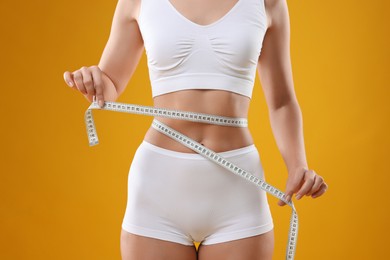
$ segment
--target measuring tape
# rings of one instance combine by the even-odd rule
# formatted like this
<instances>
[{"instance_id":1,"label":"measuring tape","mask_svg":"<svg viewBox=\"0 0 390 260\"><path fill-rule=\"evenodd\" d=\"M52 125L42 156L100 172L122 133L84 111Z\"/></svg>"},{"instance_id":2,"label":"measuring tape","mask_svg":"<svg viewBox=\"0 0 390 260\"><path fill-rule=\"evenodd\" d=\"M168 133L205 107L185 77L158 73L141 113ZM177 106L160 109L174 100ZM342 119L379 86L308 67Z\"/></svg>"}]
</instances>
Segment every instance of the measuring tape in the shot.
<instances>
[{"instance_id":1,"label":"measuring tape","mask_svg":"<svg viewBox=\"0 0 390 260\"><path fill-rule=\"evenodd\" d=\"M254 184L289 205L292 209L286 254L286 259L294 259L297 241L298 229L298 216L296 210L292 201L287 201L284 193L271 185L260 179L224 158L214 151L209 149L191 138L169 127L156 119L151 122L153 128L177 141L235 174ZM89 142L89 146L93 146L99 144L99 142L92 113L92 109L106 110L136 114L165 117L205 123L210 123L218 125L241 127L247 127L247 118L242 118L228 117L202 113L155 107L106 101L101 109L98 104L94 95L93 101L85 113L85 120Z\"/></svg>"}]
</instances>

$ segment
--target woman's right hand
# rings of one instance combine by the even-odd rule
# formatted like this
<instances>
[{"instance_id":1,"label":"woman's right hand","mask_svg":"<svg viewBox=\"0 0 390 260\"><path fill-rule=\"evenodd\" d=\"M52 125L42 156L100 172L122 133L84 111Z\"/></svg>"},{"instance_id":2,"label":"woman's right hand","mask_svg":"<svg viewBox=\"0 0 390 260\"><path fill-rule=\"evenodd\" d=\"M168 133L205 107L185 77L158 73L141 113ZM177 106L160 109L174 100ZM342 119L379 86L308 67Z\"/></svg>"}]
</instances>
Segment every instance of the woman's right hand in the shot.
<instances>
[{"instance_id":1,"label":"woman's right hand","mask_svg":"<svg viewBox=\"0 0 390 260\"><path fill-rule=\"evenodd\" d=\"M68 86L74 89L80 91L91 103L93 100L93 96L96 96L96 100L101 108L104 104L105 99L105 95L108 91L108 94L112 93L115 88L112 82L100 69L97 65L94 65L89 67L84 66L78 70L72 72L66 71L63 76L65 81ZM109 87L111 90L104 89Z\"/></svg>"}]
</instances>

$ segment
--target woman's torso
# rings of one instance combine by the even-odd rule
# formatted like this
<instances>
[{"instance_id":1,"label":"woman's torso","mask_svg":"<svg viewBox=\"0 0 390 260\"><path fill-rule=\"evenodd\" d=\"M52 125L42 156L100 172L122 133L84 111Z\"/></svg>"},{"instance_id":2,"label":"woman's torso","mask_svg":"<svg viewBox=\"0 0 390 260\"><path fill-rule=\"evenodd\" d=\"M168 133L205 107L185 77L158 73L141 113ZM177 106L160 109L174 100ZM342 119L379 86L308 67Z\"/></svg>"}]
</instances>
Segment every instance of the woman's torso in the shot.
<instances>
[{"instance_id":1,"label":"woman's torso","mask_svg":"<svg viewBox=\"0 0 390 260\"><path fill-rule=\"evenodd\" d=\"M173 92L158 96L153 99L155 107L160 107L188 111L212 114L231 117L242 117L247 118L250 102L249 98L232 92L220 90L207 90L191 89ZM248 127L243 127L225 126L161 117L156 116L155 118L161 122L186 135L210 149L219 152L236 149L253 144L253 140ZM146 133L144 140L155 145L163 148L180 152L192 153L196 152L155 129L151 126Z\"/></svg>"},{"instance_id":2,"label":"woman's torso","mask_svg":"<svg viewBox=\"0 0 390 260\"><path fill-rule=\"evenodd\" d=\"M187 89L163 94L153 97L155 107L169 108L232 117L236 117L247 118L251 98L230 91L213 89ZM184 120L160 117L155 117L156 119L202 144L208 148L218 152L236 149L253 144L253 140L248 127L223 126L205 123L193 122ZM174 0L164 0L170 2L183 16L177 18L192 28L199 29L193 24L188 25L188 20L198 24L205 25L212 24L217 21L221 21L220 26L224 26L222 18L230 19L225 15L236 5L238 1L242 1L252 8L252 1L240 0L232 0L228 1L224 0L209 1L205 0L192 1ZM180 152L192 153L196 152L155 129L151 126L145 135L144 140L157 146ZM245 11L248 21L256 25L255 28L261 32L261 28L259 29L261 19L260 14L249 13ZM261 7L260 2L253 5L256 10ZM194 8L194 5L201 5L203 8ZM256 33L257 37L261 37L261 33ZM203 10L208 10L206 14ZM246 5L242 8L248 8ZM143 19L149 19L148 16Z\"/></svg>"}]
</instances>

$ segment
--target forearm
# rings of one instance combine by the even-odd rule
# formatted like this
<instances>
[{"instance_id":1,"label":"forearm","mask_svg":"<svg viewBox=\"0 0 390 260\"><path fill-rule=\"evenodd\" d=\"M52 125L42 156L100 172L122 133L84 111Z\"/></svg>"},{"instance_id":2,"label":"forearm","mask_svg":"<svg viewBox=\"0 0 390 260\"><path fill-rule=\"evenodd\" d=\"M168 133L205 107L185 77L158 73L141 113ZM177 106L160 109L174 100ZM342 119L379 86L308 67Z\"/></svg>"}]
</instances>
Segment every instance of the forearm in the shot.
<instances>
[{"instance_id":1,"label":"forearm","mask_svg":"<svg viewBox=\"0 0 390 260\"><path fill-rule=\"evenodd\" d=\"M273 110L269 111L271 127L278 147L285 163L287 167L288 173L290 173L299 168L308 167L307 162L304 144L303 129L303 123L301 110L297 102L290 102L285 105Z\"/></svg>"}]
</instances>

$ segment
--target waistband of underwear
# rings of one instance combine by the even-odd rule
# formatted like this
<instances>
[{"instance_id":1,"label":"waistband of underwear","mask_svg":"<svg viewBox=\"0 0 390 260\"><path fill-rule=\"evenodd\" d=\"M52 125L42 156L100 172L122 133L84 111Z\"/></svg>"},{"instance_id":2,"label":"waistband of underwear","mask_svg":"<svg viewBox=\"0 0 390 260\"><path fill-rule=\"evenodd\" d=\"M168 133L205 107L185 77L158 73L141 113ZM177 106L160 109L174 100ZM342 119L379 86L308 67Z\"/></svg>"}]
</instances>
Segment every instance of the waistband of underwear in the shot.
<instances>
[{"instance_id":1,"label":"waistband of underwear","mask_svg":"<svg viewBox=\"0 0 390 260\"><path fill-rule=\"evenodd\" d=\"M155 152L166 155L174 157L187 159L191 159L210 160L203 156L198 153L189 153L176 151L157 146L147 141L143 140L141 145ZM257 148L255 144L252 144L247 146L239 148L221 152L217 153L221 156L226 157L224 158L229 158L237 156L256 151L257 153Z\"/></svg>"}]
</instances>

